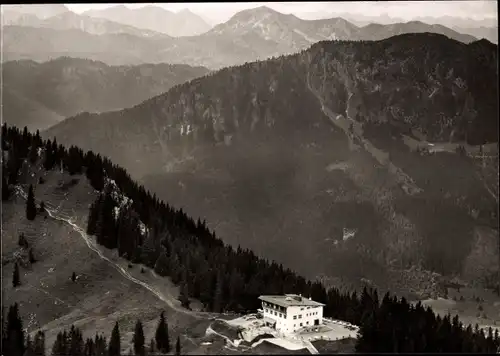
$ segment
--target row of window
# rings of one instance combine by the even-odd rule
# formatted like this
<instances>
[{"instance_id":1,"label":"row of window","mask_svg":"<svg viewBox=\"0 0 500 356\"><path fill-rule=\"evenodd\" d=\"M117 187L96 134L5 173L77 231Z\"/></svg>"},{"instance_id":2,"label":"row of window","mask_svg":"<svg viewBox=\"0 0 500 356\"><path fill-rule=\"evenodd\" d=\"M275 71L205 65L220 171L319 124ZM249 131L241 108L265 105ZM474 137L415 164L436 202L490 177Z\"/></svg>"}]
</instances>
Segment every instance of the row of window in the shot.
<instances>
[{"instance_id":1,"label":"row of window","mask_svg":"<svg viewBox=\"0 0 500 356\"><path fill-rule=\"evenodd\" d=\"M314 312L312 313L308 313L305 315L306 317L316 315L318 315L318 312ZM294 315L293 318L295 321L297 318L297 316L299 320L300 319L302 318L302 314L298 314L300 315Z\"/></svg>"},{"instance_id":2,"label":"row of window","mask_svg":"<svg viewBox=\"0 0 500 356\"><path fill-rule=\"evenodd\" d=\"M286 318L286 314L280 313L276 311L269 309L265 308L264 311L270 313L272 315L278 316L278 317L282 318Z\"/></svg>"},{"instance_id":3,"label":"row of window","mask_svg":"<svg viewBox=\"0 0 500 356\"><path fill-rule=\"evenodd\" d=\"M285 312L285 308L281 306L275 305L271 303L265 302L263 302L263 306L266 307L267 307L278 310L278 311Z\"/></svg>"}]
</instances>

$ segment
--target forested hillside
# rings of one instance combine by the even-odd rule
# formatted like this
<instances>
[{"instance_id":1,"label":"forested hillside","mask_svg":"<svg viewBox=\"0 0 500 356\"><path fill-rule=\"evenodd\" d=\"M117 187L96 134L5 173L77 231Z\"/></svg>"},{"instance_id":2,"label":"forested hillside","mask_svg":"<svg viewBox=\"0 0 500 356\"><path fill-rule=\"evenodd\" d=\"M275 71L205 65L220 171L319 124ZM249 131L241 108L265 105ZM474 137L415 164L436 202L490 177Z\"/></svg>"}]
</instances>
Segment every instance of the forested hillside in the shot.
<instances>
[{"instance_id":1,"label":"forested hillside","mask_svg":"<svg viewBox=\"0 0 500 356\"><path fill-rule=\"evenodd\" d=\"M145 100L162 93L177 85L208 73L208 69L201 67L193 67L185 65L155 64L145 64L137 66L109 66L101 62L77 58L61 57L47 62L39 63L29 60L7 62L2 65L3 89L7 94L3 97L3 120L10 124L22 127L27 126L30 130L44 129L60 121L65 117L73 116L81 112L101 112L131 107Z\"/></svg>"},{"instance_id":2,"label":"forested hillside","mask_svg":"<svg viewBox=\"0 0 500 356\"><path fill-rule=\"evenodd\" d=\"M379 42L330 41L318 43L298 54L221 70L209 76L195 79L127 110L97 114L83 114L64 121L43 134L69 145L73 144L107 155L124 167L160 197L176 204L192 215L203 217L225 242L242 246L292 267L310 278L325 275L335 285L343 278L348 284L367 279L380 286L390 286L390 269L400 270L416 266L446 275L461 275L470 252L481 247L474 238L478 225L497 232L497 201L479 177L481 166L474 157L482 144L498 141L496 45L483 40L466 45L439 35L426 33L396 36ZM491 280L499 271L498 258L478 267ZM451 147L430 152L432 145L447 145ZM436 293L434 287L424 288L423 294ZM353 239L345 235L346 231L355 231ZM499 244L488 236L488 244ZM417 142L418 151L409 142Z\"/></svg>"},{"instance_id":3,"label":"forested hillside","mask_svg":"<svg viewBox=\"0 0 500 356\"><path fill-rule=\"evenodd\" d=\"M326 289L321 283L308 281L283 266L263 260L247 249L235 249L225 244L209 230L204 222L194 220L183 212L161 201L132 180L125 170L114 164L110 160L92 152L84 152L76 147L65 148L54 140L43 140L39 136L3 124L2 129L2 199L5 204L19 182L19 170L27 159L33 163L41 159L45 170L62 169L72 174L85 174L93 188L101 192L89 212L88 232L94 234L98 242L112 248L118 248L119 254L132 262L153 266L159 274L170 277L176 284L182 285L181 294L201 300L207 310L219 312L226 310L252 310L259 306L257 296L264 294L272 294L292 291L325 303L325 315L360 325L360 337L357 343L357 351L366 352L494 352L499 346L498 333L494 334L491 328L485 335L483 331L470 327L464 328L457 318L435 316L430 308L424 309L420 303L413 307L403 298L399 299L386 294L380 301L376 290L364 289L360 296L355 292L342 292L335 288ZM16 306L12 306L3 337L3 345L11 345L20 356L24 348L24 337ZM118 330L117 324L110 339L116 341Z\"/></svg>"}]
</instances>

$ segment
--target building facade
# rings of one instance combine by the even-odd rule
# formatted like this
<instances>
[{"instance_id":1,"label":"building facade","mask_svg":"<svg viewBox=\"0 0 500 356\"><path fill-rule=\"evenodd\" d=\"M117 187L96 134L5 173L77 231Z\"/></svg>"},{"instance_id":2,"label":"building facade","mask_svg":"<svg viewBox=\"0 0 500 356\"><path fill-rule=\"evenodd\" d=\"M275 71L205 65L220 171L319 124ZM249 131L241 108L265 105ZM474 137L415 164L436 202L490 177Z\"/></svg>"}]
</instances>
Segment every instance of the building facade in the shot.
<instances>
[{"instance_id":1,"label":"building facade","mask_svg":"<svg viewBox=\"0 0 500 356\"><path fill-rule=\"evenodd\" d=\"M323 310L324 304L314 301L309 298L305 298L299 295L291 294L287 294L283 296L260 296L259 298L262 302L262 312L264 320L269 325L284 333L293 333L304 327L318 326L323 323Z\"/></svg>"}]
</instances>

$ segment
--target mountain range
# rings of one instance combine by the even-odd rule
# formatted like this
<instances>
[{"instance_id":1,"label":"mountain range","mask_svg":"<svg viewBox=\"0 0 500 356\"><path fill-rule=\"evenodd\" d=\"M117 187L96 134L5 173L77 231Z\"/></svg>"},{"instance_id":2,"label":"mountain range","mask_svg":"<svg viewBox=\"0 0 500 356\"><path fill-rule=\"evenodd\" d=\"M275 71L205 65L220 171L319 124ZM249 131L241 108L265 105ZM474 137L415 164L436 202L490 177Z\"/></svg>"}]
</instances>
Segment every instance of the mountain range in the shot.
<instances>
[{"instance_id":1,"label":"mountain range","mask_svg":"<svg viewBox=\"0 0 500 356\"><path fill-rule=\"evenodd\" d=\"M98 112L117 110L136 105L143 101L166 91L172 87L208 73L208 69L201 67L192 67L185 65L155 64L144 64L137 66L109 66L101 62L85 59L62 57L43 63L37 63L30 60L13 61L4 63L2 67L3 111L3 121L19 127L27 126L31 130L44 129L60 121L66 117L75 115L83 111Z\"/></svg>"},{"instance_id":2,"label":"mountain range","mask_svg":"<svg viewBox=\"0 0 500 356\"><path fill-rule=\"evenodd\" d=\"M65 13L70 11L65 5L61 4L45 4L41 5L35 4L30 4L28 5L3 5L1 10L3 18L1 19L4 21L12 21L16 19L16 17L19 18L26 16L32 16L39 19L45 19Z\"/></svg>"},{"instance_id":3,"label":"mountain range","mask_svg":"<svg viewBox=\"0 0 500 356\"><path fill-rule=\"evenodd\" d=\"M451 38L468 44L476 39L472 36L461 34L443 26L414 22L386 25L372 25L360 28L340 18L321 20L303 20L293 15L285 15L264 6L239 12L226 22L201 35L175 38L167 36L138 36L124 30L127 25L117 28L116 22L108 22L81 28L72 25L63 30L59 27L4 26L3 55L4 60L31 59L37 61L44 61L62 56L83 57L104 62L111 65L151 63L181 63L215 69L292 53L308 48L313 43L323 40L348 40L363 41L384 39L398 34L431 32L445 35ZM90 17L73 14L67 16L75 19L81 17L89 21ZM84 31L86 27L99 32L100 36ZM111 28L106 30L107 24Z\"/></svg>"},{"instance_id":4,"label":"mountain range","mask_svg":"<svg viewBox=\"0 0 500 356\"><path fill-rule=\"evenodd\" d=\"M489 190L485 176L498 165L479 164L474 157L480 149L492 149L498 156L498 89L497 46L485 40L465 44L434 33L398 35L381 41L322 41L297 54L223 69L206 77L194 79L129 109L98 114L83 113L63 121L42 134L66 145L75 145L106 155L125 167L161 198L180 206L191 215L203 217L224 241L244 247L284 264L311 278L322 276L332 283L342 277L352 283L370 279L379 286L394 285L392 271L418 266L438 273L489 282L498 269L498 256L479 261L471 257L477 249L496 245L498 195Z\"/></svg>"},{"instance_id":5,"label":"mountain range","mask_svg":"<svg viewBox=\"0 0 500 356\"><path fill-rule=\"evenodd\" d=\"M136 9L131 9L123 5L120 5L100 10L90 10L83 13L83 15L87 15L96 18L103 18L111 21L166 34L175 37L199 35L210 30L211 26L204 21L201 17L186 9L176 13L156 6L147 6Z\"/></svg>"},{"instance_id":6,"label":"mountain range","mask_svg":"<svg viewBox=\"0 0 500 356\"><path fill-rule=\"evenodd\" d=\"M40 18L32 14L23 14L19 17L17 12L13 12L14 16L12 16L12 12L8 11L3 15L3 23L7 26L21 26L37 28L45 28L63 31L66 30L79 30L93 35L116 34L126 34L141 37L167 36L158 32L139 28L99 18L96 18L84 15L80 15L70 11L62 12L56 15L46 18Z\"/></svg>"}]
</instances>

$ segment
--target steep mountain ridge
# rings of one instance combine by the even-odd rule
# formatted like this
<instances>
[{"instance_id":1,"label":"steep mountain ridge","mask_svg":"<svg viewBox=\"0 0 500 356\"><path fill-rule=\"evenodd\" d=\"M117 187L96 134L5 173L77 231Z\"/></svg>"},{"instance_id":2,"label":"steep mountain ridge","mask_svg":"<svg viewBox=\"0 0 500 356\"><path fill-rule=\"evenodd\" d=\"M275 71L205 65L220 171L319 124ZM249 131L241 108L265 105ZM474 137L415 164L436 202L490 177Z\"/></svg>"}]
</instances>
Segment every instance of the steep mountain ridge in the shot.
<instances>
[{"instance_id":1,"label":"steep mountain ridge","mask_svg":"<svg viewBox=\"0 0 500 356\"><path fill-rule=\"evenodd\" d=\"M97 18L104 18L116 22L136 27L167 34L174 37L198 35L207 31L211 28L201 17L186 9L177 13L155 6L146 6L136 9L130 9L123 5L118 5L107 9L97 10L88 10L82 14Z\"/></svg>"},{"instance_id":2,"label":"steep mountain ridge","mask_svg":"<svg viewBox=\"0 0 500 356\"><path fill-rule=\"evenodd\" d=\"M44 129L60 121L65 117L72 116L84 111L91 112L100 112L121 109L135 105L149 98L164 92L174 86L189 80L208 73L208 69L201 67L192 67L185 65L153 64L145 64L137 66L110 66L100 62L85 59L63 57L42 63L27 60L7 62L2 65L3 85L9 92L9 96L4 96L3 105L3 120L22 127L27 125L29 129ZM52 118L45 113L37 111L36 116L29 114L33 108L15 104L21 97L56 114L59 118Z\"/></svg>"},{"instance_id":3,"label":"steep mountain ridge","mask_svg":"<svg viewBox=\"0 0 500 356\"><path fill-rule=\"evenodd\" d=\"M35 16L24 16L19 18L6 21L4 25L16 26L23 26L41 28L48 28L56 30L80 30L94 35L113 34L127 34L142 37L163 37L167 35L158 32L134 27L105 19L89 17L91 16L81 15L68 11L46 18L40 19Z\"/></svg>"},{"instance_id":4,"label":"steep mountain ridge","mask_svg":"<svg viewBox=\"0 0 500 356\"><path fill-rule=\"evenodd\" d=\"M422 156L406 146L404 137L417 135L435 143L452 141L457 144L495 142L497 89L496 46L484 40L466 45L440 35L424 33L398 36L378 42L355 42L341 41L321 42L298 54L221 70L209 76L192 80L127 110L100 114L83 114L66 120L46 132L47 137L56 136L59 142L78 145L110 156L160 196L181 206L192 214L203 216L226 242L242 245L292 267L312 278L323 275L334 279L343 275L350 282L371 279L380 285L387 283L387 266L397 269L417 264L444 274L461 273L463 262L469 253L473 229L478 223L497 230L496 204L475 175L477 168L474 159L450 153ZM446 214L447 221L459 222L458 230L445 228L442 219ZM441 177L443 166L449 173L447 182ZM447 249L452 240L456 249L451 253ZM354 236L342 234L344 230L355 231ZM94 128L90 134L85 128L90 126ZM481 212L473 218L472 210Z\"/></svg>"},{"instance_id":5,"label":"steep mountain ridge","mask_svg":"<svg viewBox=\"0 0 500 356\"><path fill-rule=\"evenodd\" d=\"M2 12L2 21L8 21L13 20L18 17L28 16L32 16L40 19L44 19L71 11L65 5L61 4L45 4L41 5L37 4L25 4L23 5L3 5L1 10Z\"/></svg>"}]
</instances>

